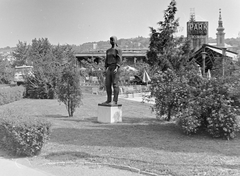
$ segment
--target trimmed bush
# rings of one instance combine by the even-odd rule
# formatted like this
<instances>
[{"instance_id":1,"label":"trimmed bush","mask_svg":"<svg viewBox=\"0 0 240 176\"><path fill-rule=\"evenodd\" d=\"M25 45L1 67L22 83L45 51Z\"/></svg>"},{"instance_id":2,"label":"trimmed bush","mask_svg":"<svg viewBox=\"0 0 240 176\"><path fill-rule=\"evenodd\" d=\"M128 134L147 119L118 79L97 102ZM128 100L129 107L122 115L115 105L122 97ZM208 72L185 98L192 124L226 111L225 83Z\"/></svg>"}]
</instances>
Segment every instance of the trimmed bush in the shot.
<instances>
[{"instance_id":1,"label":"trimmed bush","mask_svg":"<svg viewBox=\"0 0 240 176\"><path fill-rule=\"evenodd\" d=\"M25 88L22 86L18 86L14 87L8 87L0 88L0 105L8 104L9 103L22 99L25 92Z\"/></svg>"},{"instance_id":2,"label":"trimmed bush","mask_svg":"<svg viewBox=\"0 0 240 176\"><path fill-rule=\"evenodd\" d=\"M223 137L229 140L230 139L234 138L236 135L236 131L240 130L239 129L236 117L237 117L235 113L231 110L232 108L227 106L223 106L219 111L212 111L211 116L207 118L207 122L208 122L207 126L207 130L211 136L212 135L214 137Z\"/></svg>"},{"instance_id":3,"label":"trimmed bush","mask_svg":"<svg viewBox=\"0 0 240 176\"><path fill-rule=\"evenodd\" d=\"M190 135L198 132L199 128L200 128L202 123L202 119L200 117L199 111L195 109L194 110L191 106L188 108L183 110L183 112L178 114L177 117L177 123L182 129L184 133Z\"/></svg>"},{"instance_id":4,"label":"trimmed bush","mask_svg":"<svg viewBox=\"0 0 240 176\"><path fill-rule=\"evenodd\" d=\"M45 120L41 120L37 118L29 117L25 115L18 112L14 112L9 110L3 112L0 117L0 143L3 147L17 156L33 156L39 154L42 148L44 143L49 139L50 131L51 124L47 121Z\"/></svg>"}]
</instances>

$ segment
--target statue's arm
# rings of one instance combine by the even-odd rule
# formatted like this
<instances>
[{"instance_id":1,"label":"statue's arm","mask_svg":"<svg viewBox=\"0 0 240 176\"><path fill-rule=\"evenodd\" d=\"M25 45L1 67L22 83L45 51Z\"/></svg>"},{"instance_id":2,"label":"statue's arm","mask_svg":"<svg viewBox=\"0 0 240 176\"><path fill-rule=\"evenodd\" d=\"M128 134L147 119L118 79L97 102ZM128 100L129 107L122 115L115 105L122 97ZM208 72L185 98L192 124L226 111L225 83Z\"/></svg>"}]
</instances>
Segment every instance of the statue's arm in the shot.
<instances>
[{"instance_id":1,"label":"statue's arm","mask_svg":"<svg viewBox=\"0 0 240 176\"><path fill-rule=\"evenodd\" d=\"M106 55L105 64L104 68L105 66L105 70L107 70L108 65L107 64L108 56L107 52L109 51L106 51Z\"/></svg>"},{"instance_id":2,"label":"statue's arm","mask_svg":"<svg viewBox=\"0 0 240 176\"><path fill-rule=\"evenodd\" d=\"M118 49L119 50L115 50L117 51L117 55L116 59L117 59L116 65L117 65L119 69L122 64L122 50Z\"/></svg>"}]
</instances>

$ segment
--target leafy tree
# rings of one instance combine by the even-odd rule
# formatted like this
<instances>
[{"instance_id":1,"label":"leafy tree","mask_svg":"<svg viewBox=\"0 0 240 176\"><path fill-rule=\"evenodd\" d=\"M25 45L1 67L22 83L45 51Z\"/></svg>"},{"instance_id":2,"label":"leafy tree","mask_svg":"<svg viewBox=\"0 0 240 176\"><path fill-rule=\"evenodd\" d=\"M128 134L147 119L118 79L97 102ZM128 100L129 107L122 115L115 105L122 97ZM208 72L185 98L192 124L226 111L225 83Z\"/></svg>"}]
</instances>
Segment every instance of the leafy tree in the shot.
<instances>
[{"instance_id":1,"label":"leafy tree","mask_svg":"<svg viewBox=\"0 0 240 176\"><path fill-rule=\"evenodd\" d=\"M19 43L18 43L16 48L12 53L12 54L15 59L14 64L13 62L13 66L17 66L28 65L30 64L28 59L28 55L29 45L28 46L26 42L23 42L19 41Z\"/></svg>"},{"instance_id":2,"label":"leafy tree","mask_svg":"<svg viewBox=\"0 0 240 176\"><path fill-rule=\"evenodd\" d=\"M31 46L30 47L28 54L33 64L33 76L28 77L26 86L28 91L27 90L28 95L32 98L49 98L51 99L55 97L57 84L60 78L62 73L63 67L62 65L67 62L68 59L75 60L71 47L67 45L59 46L61 45L53 46L49 43L48 39L34 39Z\"/></svg>"},{"instance_id":3,"label":"leafy tree","mask_svg":"<svg viewBox=\"0 0 240 176\"><path fill-rule=\"evenodd\" d=\"M38 63L48 61L47 59L50 59L47 57L43 57L52 53L52 46L48 40L47 38L43 38L41 39L33 39L32 42L31 46L30 46L28 54L30 58L33 63L33 65L37 63L38 65Z\"/></svg>"},{"instance_id":4,"label":"leafy tree","mask_svg":"<svg viewBox=\"0 0 240 176\"><path fill-rule=\"evenodd\" d=\"M155 106L153 107L156 112L158 118L161 118L165 116L168 121L170 120L172 115L176 115L181 109L185 103L184 102L184 98L186 94L186 90L189 85L185 82L184 76L186 76L192 63L188 61L189 56L191 53L189 42L182 37L176 37L175 34L179 25L178 19L175 20L175 15L177 11L176 5L176 1L172 0L170 4L164 14L164 21L158 22L160 28L157 29L151 28L151 32L149 50L147 53L148 61L147 59L152 74L151 95L155 97Z\"/></svg>"},{"instance_id":5,"label":"leafy tree","mask_svg":"<svg viewBox=\"0 0 240 176\"><path fill-rule=\"evenodd\" d=\"M153 68L159 69L162 71L169 69L167 68L177 71L181 69L187 61L188 57L190 53L190 47L189 42L188 42L182 37L175 37L174 33L175 34L179 25L178 19L175 19L175 15L177 11L176 2L175 0L171 0L170 4L164 14L164 21L162 21L158 22L159 28L157 29L150 27L151 32L149 50L147 53L148 61L149 65Z\"/></svg>"},{"instance_id":6,"label":"leafy tree","mask_svg":"<svg viewBox=\"0 0 240 176\"><path fill-rule=\"evenodd\" d=\"M50 98L50 99L54 98L54 88L52 80L53 79L53 75L56 76L51 71L52 63L54 60L54 56L52 52L52 47L48 40L49 39L34 39L33 38L32 43L29 47L28 51L28 55L29 61L33 67L33 71L32 69L33 74L26 77L26 84L27 94L25 94L31 98L42 98L40 99Z\"/></svg>"}]
</instances>

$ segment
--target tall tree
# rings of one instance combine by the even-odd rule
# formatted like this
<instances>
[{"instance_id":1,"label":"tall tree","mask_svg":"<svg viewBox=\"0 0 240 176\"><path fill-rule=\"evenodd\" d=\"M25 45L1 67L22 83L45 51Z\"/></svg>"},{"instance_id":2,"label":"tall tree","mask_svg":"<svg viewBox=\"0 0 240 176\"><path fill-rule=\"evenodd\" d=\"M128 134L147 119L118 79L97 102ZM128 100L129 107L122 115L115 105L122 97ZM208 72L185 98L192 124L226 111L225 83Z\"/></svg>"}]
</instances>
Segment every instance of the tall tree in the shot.
<instances>
[{"instance_id":1,"label":"tall tree","mask_svg":"<svg viewBox=\"0 0 240 176\"><path fill-rule=\"evenodd\" d=\"M64 56L65 61L62 65L62 73L59 79L57 86L57 96L59 101L64 103L67 109L69 117L72 117L76 109L80 105L82 97L82 92L80 84L80 75L79 71L75 62L75 58L73 54L72 50L70 46L66 46L64 51L65 58Z\"/></svg>"},{"instance_id":2,"label":"tall tree","mask_svg":"<svg viewBox=\"0 0 240 176\"><path fill-rule=\"evenodd\" d=\"M190 52L189 45L189 43L182 37L176 37L175 33L177 32L177 29L179 25L179 20L174 18L177 11L176 2L175 0L171 0L170 4L166 10L164 12L164 21L157 22L160 27L157 29L152 28L154 27L150 27L151 33L150 40L149 51L147 52L148 62L151 67L154 67L163 71L167 70L169 68L174 70L178 70L182 68L182 64L183 66L186 61L186 56L188 56Z\"/></svg>"},{"instance_id":3,"label":"tall tree","mask_svg":"<svg viewBox=\"0 0 240 176\"><path fill-rule=\"evenodd\" d=\"M18 41L20 42L18 43L16 48L13 52L12 54L15 59L13 65L14 66L18 66L27 65L29 64L28 55L29 45L25 42Z\"/></svg>"},{"instance_id":4,"label":"tall tree","mask_svg":"<svg viewBox=\"0 0 240 176\"><path fill-rule=\"evenodd\" d=\"M66 54L69 50L64 46L59 46L55 47L51 45L48 39L33 39L31 45L29 49L28 56L31 60L33 67L33 76L28 77L27 82L27 89L29 93L29 97L34 98L54 98L57 81L60 79L62 68L63 59L67 57Z\"/></svg>"}]
</instances>

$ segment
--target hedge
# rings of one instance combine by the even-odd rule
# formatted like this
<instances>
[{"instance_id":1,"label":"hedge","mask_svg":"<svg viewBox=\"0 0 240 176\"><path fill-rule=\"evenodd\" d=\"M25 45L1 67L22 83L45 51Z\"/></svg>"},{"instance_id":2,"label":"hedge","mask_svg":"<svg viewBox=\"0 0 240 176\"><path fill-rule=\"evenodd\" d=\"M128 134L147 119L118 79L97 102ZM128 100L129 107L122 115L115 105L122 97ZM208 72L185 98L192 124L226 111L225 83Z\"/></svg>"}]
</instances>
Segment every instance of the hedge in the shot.
<instances>
[{"instance_id":1,"label":"hedge","mask_svg":"<svg viewBox=\"0 0 240 176\"><path fill-rule=\"evenodd\" d=\"M27 115L17 112L15 112L8 110L0 114L0 142L1 146L16 156L31 156L38 155L40 152L45 142L49 139L51 123L45 120L27 116Z\"/></svg>"},{"instance_id":2,"label":"hedge","mask_svg":"<svg viewBox=\"0 0 240 176\"><path fill-rule=\"evenodd\" d=\"M0 105L8 104L9 103L22 99L25 92L25 88L22 86L18 86L14 87L8 87L0 88Z\"/></svg>"}]
</instances>

